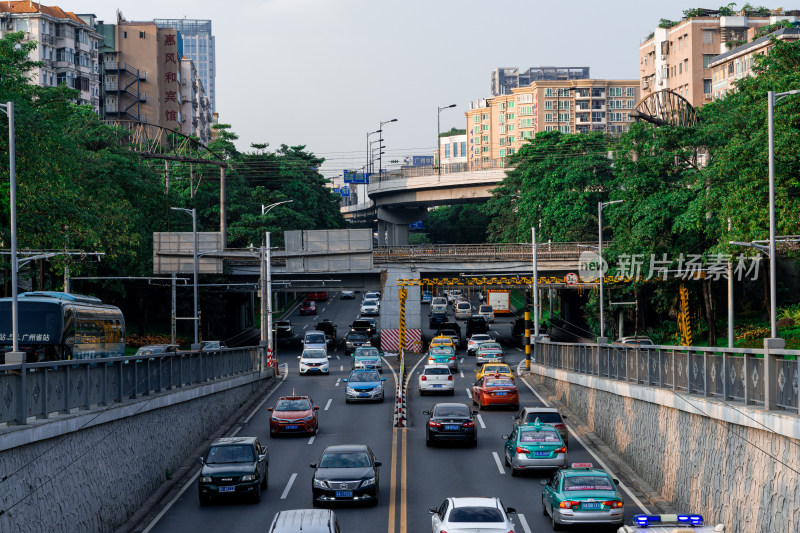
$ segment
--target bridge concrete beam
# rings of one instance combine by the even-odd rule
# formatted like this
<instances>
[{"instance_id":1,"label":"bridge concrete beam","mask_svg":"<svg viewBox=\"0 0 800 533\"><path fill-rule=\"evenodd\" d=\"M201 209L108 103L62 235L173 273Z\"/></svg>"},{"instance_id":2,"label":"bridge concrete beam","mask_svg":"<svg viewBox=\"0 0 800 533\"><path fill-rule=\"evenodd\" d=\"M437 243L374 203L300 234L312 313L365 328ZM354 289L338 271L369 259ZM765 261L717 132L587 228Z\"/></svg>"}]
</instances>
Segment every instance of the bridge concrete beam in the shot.
<instances>
[{"instance_id":1,"label":"bridge concrete beam","mask_svg":"<svg viewBox=\"0 0 800 533\"><path fill-rule=\"evenodd\" d=\"M423 219L427 216L428 211L425 207L401 208L378 207L377 212L377 217L379 221L384 221L393 224L403 224L407 225Z\"/></svg>"}]
</instances>

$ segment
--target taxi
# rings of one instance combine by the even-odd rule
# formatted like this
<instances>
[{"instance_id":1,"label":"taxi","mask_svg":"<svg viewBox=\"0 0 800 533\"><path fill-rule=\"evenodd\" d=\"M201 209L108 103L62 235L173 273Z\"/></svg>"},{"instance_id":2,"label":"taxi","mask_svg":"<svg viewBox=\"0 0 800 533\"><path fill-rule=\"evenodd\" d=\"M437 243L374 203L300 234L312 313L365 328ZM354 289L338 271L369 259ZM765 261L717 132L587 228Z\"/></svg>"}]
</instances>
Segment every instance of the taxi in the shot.
<instances>
[{"instance_id":1,"label":"taxi","mask_svg":"<svg viewBox=\"0 0 800 533\"><path fill-rule=\"evenodd\" d=\"M501 376L488 375L475 382L472 388L472 399L473 405L478 405L481 411L487 406L510 406L515 410L519 410L519 392L512 378Z\"/></svg>"},{"instance_id":2,"label":"taxi","mask_svg":"<svg viewBox=\"0 0 800 533\"><path fill-rule=\"evenodd\" d=\"M495 375L496 378L501 376L511 378L513 381L515 377L511 368L508 364L502 363L486 363L480 368L476 374L476 381L487 375Z\"/></svg>"},{"instance_id":3,"label":"taxi","mask_svg":"<svg viewBox=\"0 0 800 533\"><path fill-rule=\"evenodd\" d=\"M567 448L556 428L548 424L542 424L537 420L533 425L521 426L516 426L510 435L505 435L504 457L506 465L511 466L512 476L518 476L523 470L552 469L563 468L567 466Z\"/></svg>"},{"instance_id":4,"label":"taxi","mask_svg":"<svg viewBox=\"0 0 800 533\"><path fill-rule=\"evenodd\" d=\"M382 363L379 355L377 349L373 348L372 350L364 350L362 346L355 351L352 361L353 362L352 369L357 370L376 370L380 373L382 373Z\"/></svg>"},{"instance_id":5,"label":"taxi","mask_svg":"<svg viewBox=\"0 0 800 533\"><path fill-rule=\"evenodd\" d=\"M633 533L642 531L662 533L677 531L684 531L693 533L698 532L724 532L725 528L723 524L718 524L715 526L705 524L702 516L697 514L659 514L655 515L647 514L634 515L633 520L631 525L626 525L618 529L618 533Z\"/></svg>"},{"instance_id":6,"label":"taxi","mask_svg":"<svg viewBox=\"0 0 800 533\"><path fill-rule=\"evenodd\" d=\"M478 348L476 352L476 365L479 366L486 363L497 362L504 362L504 354L502 346L497 342L483 342Z\"/></svg>"},{"instance_id":7,"label":"taxi","mask_svg":"<svg viewBox=\"0 0 800 533\"><path fill-rule=\"evenodd\" d=\"M429 349L438 346L451 346L455 351L455 344L450 336L443 335L435 336L431 341L429 345Z\"/></svg>"},{"instance_id":8,"label":"taxi","mask_svg":"<svg viewBox=\"0 0 800 533\"><path fill-rule=\"evenodd\" d=\"M622 525L624 518L624 503L617 486L619 482L603 469L593 467L592 463L572 463L571 468L558 470L550 481L543 480L542 505L543 514L550 514L553 530L562 525L581 524L589 523Z\"/></svg>"},{"instance_id":9,"label":"taxi","mask_svg":"<svg viewBox=\"0 0 800 533\"><path fill-rule=\"evenodd\" d=\"M427 364L432 365L436 364L448 366L451 372L456 372L458 369L457 361L454 348L450 346L435 346L430 348L428 354Z\"/></svg>"}]
</instances>

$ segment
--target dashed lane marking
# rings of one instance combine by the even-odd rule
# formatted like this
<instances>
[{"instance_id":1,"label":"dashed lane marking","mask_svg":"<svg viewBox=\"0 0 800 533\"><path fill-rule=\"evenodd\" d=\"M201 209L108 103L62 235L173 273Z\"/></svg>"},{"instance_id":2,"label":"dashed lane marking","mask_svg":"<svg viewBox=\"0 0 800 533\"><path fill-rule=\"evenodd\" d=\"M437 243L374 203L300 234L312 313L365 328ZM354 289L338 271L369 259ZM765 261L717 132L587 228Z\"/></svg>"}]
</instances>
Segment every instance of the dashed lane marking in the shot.
<instances>
[{"instance_id":1,"label":"dashed lane marking","mask_svg":"<svg viewBox=\"0 0 800 533\"><path fill-rule=\"evenodd\" d=\"M463 364L464 360L464 358L462 357L459 362L461 364Z\"/></svg>"},{"instance_id":2,"label":"dashed lane marking","mask_svg":"<svg viewBox=\"0 0 800 533\"><path fill-rule=\"evenodd\" d=\"M497 452L492 452L492 455L495 461L497 467L500 474L503 475L505 474L505 471L498 455Z\"/></svg>"},{"instance_id":3,"label":"dashed lane marking","mask_svg":"<svg viewBox=\"0 0 800 533\"><path fill-rule=\"evenodd\" d=\"M311 445L314 441L316 437L316 435L312 436L311 436L308 442L308 445Z\"/></svg>"},{"instance_id":4,"label":"dashed lane marking","mask_svg":"<svg viewBox=\"0 0 800 533\"><path fill-rule=\"evenodd\" d=\"M297 476L297 473L293 473L290 478L285 489L282 494L280 498L281 499L286 499L291 488Z\"/></svg>"},{"instance_id":5,"label":"dashed lane marking","mask_svg":"<svg viewBox=\"0 0 800 533\"><path fill-rule=\"evenodd\" d=\"M340 365L340 371L343 371L343 365Z\"/></svg>"},{"instance_id":6,"label":"dashed lane marking","mask_svg":"<svg viewBox=\"0 0 800 533\"><path fill-rule=\"evenodd\" d=\"M472 394L470 389L468 388L466 389L467 395L470 399L472 399Z\"/></svg>"},{"instance_id":7,"label":"dashed lane marking","mask_svg":"<svg viewBox=\"0 0 800 533\"><path fill-rule=\"evenodd\" d=\"M486 429L486 427L483 420L481 415L479 413L476 417L482 429Z\"/></svg>"},{"instance_id":8,"label":"dashed lane marking","mask_svg":"<svg viewBox=\"0 0 800 533\"><path fill-rule=\"evenodd\" d=\"M464 374L463 370L461 371L460 372L460 377L463 378L465 377Z\"/></svg>"},{"instance_id":9,"label":"dashed lane marking","mask_svg":"<svg viewBox=\"0 0 800 533\"><path fill-rule=\"evenodd\" d=\"M326 412L329 408L332 402L332 399L329 399L326 404L324 408L324 409Z\"/></svg>"},{"instance_id":10,"label":"dashed lane marking","mask_svg":"<svg viewBox=\"0 0 800 533\"><path fill-rule=\"evenodd\" d=\"M338 378L336 382L335 386L338 387L340 383L340 378Z\"/></svg>"},{"instance_id":11,"label":"dashed lane marking","mask_svg":"<svg viewBox=\"0 0 800 533\"><path fill-rule=\"evenodd\" d=\"M520 522L525 533L532 533L530 528L524 515L525 514L520 514L516 515L518 516Z\"/></svg>"}]
</instances>

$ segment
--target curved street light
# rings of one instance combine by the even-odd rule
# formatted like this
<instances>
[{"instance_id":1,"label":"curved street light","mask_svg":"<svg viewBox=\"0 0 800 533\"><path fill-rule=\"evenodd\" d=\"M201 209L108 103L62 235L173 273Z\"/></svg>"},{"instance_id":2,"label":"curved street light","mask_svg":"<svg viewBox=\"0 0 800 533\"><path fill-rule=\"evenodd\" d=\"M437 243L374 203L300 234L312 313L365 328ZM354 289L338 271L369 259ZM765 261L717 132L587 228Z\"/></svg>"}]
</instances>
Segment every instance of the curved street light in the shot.
<instances>
[{"instance_id":1,"label":"curved street light","mask_svg":"<svg viewBox=\"0 0 800 533\"><path fill-rule=\"evenodd\" d=\"M438 107L437 105L437 139L436 143L437 153L436 151L437 156L438 176L441 176L441 143L440 118L440 114L443 110L456 107L456 104L446 105L448 106Z\"/></svg>"},{"instance_id":2,"label":"curved street light","mask_svg":"<svg viewBox=\"0 0 800 533\"><path fill-rule=\"evenodd\" d=\"M396 122L399 120L396 118L390 120L386 121L381 121L380 123L379 130L377 131L382 131L383 126L386 124ZM379 155L379 177L381 176L382 172L382 158L380 153ZM380 146L382 151L384 147L382 143Z\"/></svg>"},{"instance_id":3,"label":"curved street light","mask_svg":"<svg viewBox=\"0 0 800 533\"><path fill-rule=\"evenodd\" d=\"M272 326L272 304L271 261L270 231L266 231L266 251L261 254L262 258L261 287L262 291L261 306L261 336L262 344L266 341L268 354L272 354L273 349ZM293 200L287 200L267 205L262 205L261 213L263 217L271 210L277 206L293 202ZM266 259L266 269L263 267L264 259Z\"/></svg>"}]
</instances>

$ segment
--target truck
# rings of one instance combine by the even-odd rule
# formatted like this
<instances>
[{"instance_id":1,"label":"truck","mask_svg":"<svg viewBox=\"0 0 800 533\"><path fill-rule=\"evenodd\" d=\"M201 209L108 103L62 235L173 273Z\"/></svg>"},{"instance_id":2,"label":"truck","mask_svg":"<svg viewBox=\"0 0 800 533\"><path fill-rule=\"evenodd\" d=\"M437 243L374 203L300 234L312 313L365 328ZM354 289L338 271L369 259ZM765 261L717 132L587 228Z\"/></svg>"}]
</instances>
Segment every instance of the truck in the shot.
<instances>
[{"instance_id":1,"label":"truck","mask_svg":"<svg viewBox=\"0 0 800 533\"><path fill-rule=\"evenodd\" d=\"M488 290L487 295L487 304L492 306L495 315L507 315L511 314L510 297L510 292L507 290Z\"/></svg>"}]
</instances>

